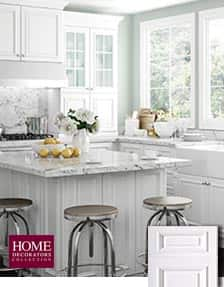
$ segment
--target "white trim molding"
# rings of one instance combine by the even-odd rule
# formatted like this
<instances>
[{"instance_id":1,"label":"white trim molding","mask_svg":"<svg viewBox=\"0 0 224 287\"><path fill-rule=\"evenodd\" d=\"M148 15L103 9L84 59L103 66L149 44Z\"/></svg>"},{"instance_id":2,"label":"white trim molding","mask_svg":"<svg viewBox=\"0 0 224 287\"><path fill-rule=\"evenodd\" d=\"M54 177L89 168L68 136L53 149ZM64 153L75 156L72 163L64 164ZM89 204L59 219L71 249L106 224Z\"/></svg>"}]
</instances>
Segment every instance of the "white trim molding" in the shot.
<instances>
[{"instance_id":1,"label":"white trim molding","mask_svg":"<svg viewBox=\"0 0 224 287\"><path fill-rule=\"evenodd\" d=\"M150 99L148 96L148 92L150 88L150 81L146 79L150 73L150 65L147 64L147 60L149 52L149 47L146 46L149 40L149 35L148 31L153 31L162 28L169 27L174 25L191 24L192 28L191 39L191 114L190 127L194 127L195 123L195 16L194 12L189 14L184 14L179 16L175 16L171 17L152 20L140 23L140 107L150 107Z\"/></svg>"},{"instance_id":2,"label":"white trim molding","mask_svg":"<svg viewBox=\"0 0 224 287\"><path fill-rule=\"evenodd\" d=\"M65 6L70 2L66 0L52 0L54 1L48 0L0 0L1 4L14 5L26 6L33 7L38 7L43 8L54 9L63 10Z\"/></svg>"},{"instance_id":3,"label":"white trim molding","mask_svg":"<svg viewBox=\"0 0 224 287\"><path fill-rule=\"evenodd\" d=\"M209 129L224 130L224 119L218 118L215 119L208 115L211 115L210 108L210 82L209 71L208 67L210 66L209 55L209 28L208 30L209 21L217 19L224 19L224 8L216 8L218 9L207 10L199 13L199 52L200 50L199 57L199 65L200 69L199 74L199 128L204 129Z\"/></svg>"}]
</instances>

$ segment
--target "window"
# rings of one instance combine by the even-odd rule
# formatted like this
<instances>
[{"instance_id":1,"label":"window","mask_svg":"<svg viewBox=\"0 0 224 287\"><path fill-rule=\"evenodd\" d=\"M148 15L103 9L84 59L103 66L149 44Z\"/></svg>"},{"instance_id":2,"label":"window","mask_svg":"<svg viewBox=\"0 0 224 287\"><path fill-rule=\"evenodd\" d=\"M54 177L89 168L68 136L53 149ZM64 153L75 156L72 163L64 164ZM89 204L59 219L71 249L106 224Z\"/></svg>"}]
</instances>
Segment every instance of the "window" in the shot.
<instances>
[{"instance_id":1,"label":"window","mask_svg":"<svg viewBox=\"0 0 224 287\"><path fill-rule=\"evenodd\" d=\"M172 17L164 19L145 22L141 24L141 106L149 107L153 110L163 110L178 118L186 118L190 119L193 126L194 110L194 50L194 15L190 14L176 17Z\"/></svg>"},{"instance_id":2,"label":"window","mask_svg":"<svg viewBox=\"0 0 224 287\"><path fill-rule=\"evenodd\" d=\"M200 120L199 124L201 128L224 129L224 39L223 35L224 27L224 8L218 8L220 9L209 10L199 13L199 26L200 30L199 32L200 38L199 42L200 72Z\"/></svg>"}]
</instances>

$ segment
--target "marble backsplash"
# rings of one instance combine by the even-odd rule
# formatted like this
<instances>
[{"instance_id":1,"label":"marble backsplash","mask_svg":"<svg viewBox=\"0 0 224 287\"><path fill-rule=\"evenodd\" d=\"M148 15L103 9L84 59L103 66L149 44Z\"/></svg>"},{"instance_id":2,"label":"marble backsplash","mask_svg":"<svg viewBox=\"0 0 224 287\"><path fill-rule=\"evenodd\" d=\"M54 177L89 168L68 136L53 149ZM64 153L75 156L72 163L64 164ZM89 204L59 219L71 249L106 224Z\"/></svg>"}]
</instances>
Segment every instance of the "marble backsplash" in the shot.
<instances>
[{"instance_id":1,"label":"marble backsplash","mask_svg":"<svg viewBox=\"0 0 224 287\"><path fill-rule=\"evenodd\" d=\"M7 133L20 132L26 132L26 127L25 122L27 117L49 116L49 92L52 97L52 90L54 94L54 90L42 89L13 88L0 88L0 125L3 125L5 128Z\"/></svg>"}]
</instances>

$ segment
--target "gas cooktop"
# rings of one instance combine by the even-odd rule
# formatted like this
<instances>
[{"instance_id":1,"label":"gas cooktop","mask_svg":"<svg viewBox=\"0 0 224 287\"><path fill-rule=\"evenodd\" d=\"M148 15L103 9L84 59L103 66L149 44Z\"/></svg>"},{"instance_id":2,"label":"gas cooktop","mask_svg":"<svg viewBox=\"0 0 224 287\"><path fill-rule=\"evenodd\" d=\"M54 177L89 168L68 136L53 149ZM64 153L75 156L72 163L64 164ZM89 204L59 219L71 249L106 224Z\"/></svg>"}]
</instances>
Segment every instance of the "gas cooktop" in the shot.
<instances>
[{"instance_id":1,"label":"gas cooktop","mask_svg":"<svg viewBox=\"0 0 224 287\"><path fill-rule=\"evenodd\" d=\"M16 133L14 134L4 134L0 136L0 141L8 141L25 140L32 140L45 139L47 137L53 137L52 135L46 134L31 134L33 133L23 134Z\"/></svg>"}]
</instances>

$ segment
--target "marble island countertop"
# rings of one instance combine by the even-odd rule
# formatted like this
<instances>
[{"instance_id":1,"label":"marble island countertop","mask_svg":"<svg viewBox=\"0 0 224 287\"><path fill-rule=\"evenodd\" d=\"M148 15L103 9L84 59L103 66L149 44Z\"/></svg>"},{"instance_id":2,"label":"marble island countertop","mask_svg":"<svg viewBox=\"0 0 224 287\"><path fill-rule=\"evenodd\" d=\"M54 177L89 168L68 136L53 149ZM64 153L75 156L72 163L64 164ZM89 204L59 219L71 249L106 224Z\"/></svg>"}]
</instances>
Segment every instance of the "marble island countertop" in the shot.
<instances>
[{"instance_id":1,"label":"marble island countertop","mask_svg":"<svg viewBox=\"0 0 224 287\"><path fill-rule=\"evenodd\" d=\"M3 168L12 170L44 177L57 177L81 175L106 173L123 172L145 170L165 168L169 168L179 166L186 166L190 164L190 161L185 159L168 158L164 157L159 157L155 159L142 159L135 154L131 154L122 152L101 150L97 149L98 150L91 150L88 155L83 155L79 158L63 159L57 159L53 158L43 159L35 157L34 153L29 151L13 152L0 152L0 168Z\"/></svg>"}]
</instances>

